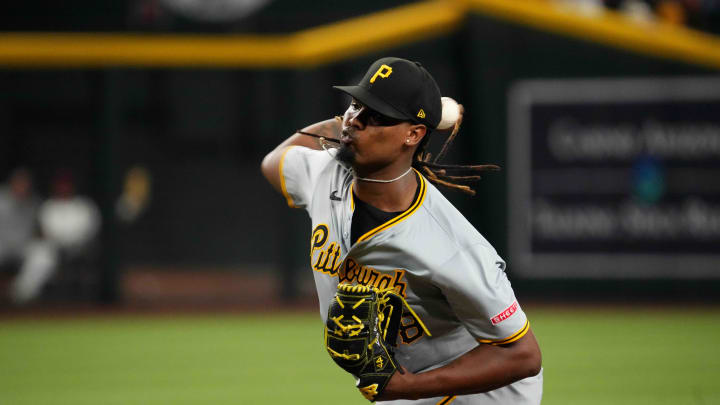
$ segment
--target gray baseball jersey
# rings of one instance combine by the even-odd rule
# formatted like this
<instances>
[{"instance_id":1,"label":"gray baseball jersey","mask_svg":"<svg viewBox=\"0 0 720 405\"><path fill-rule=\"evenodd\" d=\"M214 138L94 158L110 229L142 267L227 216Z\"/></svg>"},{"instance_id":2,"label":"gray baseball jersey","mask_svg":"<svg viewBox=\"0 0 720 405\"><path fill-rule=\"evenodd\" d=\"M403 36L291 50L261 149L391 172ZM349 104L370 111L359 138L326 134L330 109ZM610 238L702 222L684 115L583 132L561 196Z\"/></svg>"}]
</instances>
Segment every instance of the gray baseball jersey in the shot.
<instances>
[{"instance_id":1,"label":"gray baseball jersey","mask_svg":"<svg viewBox=\"0 0 720 405\"><path fill-rule=\"evenodd\" d=\"M364 234L352 245L350 231L354 206L352 172L333 158L335 150L319 151L301 147L290 147L284 153L280 165L282 191L290 207L305 208L313 221L309 255L319 299L321 317L325 320L330 302L340 282L356 283L381 288L391 287L404 296L432 336L427 336L410 313L403 317L396 356L398 362L413 372L420 372L443 366L480 344L505 344L519 339L530 329L527 317L518 303L505 273L505 263L488 242L430 182L420 176L419 193L409 208L390 220ZM426 399L415 401L389 401L382 404L540 404L542 392L542 373L488 393Z\"/></svg>"}]
</instances>

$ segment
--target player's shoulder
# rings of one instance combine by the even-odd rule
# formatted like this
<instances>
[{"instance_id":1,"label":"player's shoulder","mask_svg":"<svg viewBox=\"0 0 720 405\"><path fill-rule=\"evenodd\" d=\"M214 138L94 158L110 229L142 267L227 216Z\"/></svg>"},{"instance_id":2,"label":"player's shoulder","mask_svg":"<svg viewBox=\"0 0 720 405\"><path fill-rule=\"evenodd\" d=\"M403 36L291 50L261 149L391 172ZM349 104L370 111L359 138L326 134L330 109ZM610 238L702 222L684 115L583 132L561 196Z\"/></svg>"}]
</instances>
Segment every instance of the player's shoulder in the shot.
<instances>
[{"instance_id":1,"label":"player's shoulder","mask_svg":"<svg viewBox=\"0 0 720 405\"><path fill-rule=\"evenodd\" d=\"M428 222L428 226L432 227L432 233L453 242L461 249L480 244L483 245L490 245L487 241L480 233L454 205L431 183L426 179L424 179L427 189L425 199L422 206L423 220Z\"/></svg>"},{"instance_id":2,"label":"player's shoulder","mask_svg":"<svg viewBox=\"0 0 720 405\"><path fill-rule=\"evenodd\" d=\"M292 145L287 147L285 151L283 152L285 160L296 160L320 163L320 164L334 161L335 149L323 150L318 150L299 145Z\"/></svg>"},{"instance_id":3,"label":"player's shoulder","mask_svg":"<svg viewBox=\"0 0 720 405\"><path fill-rule=\"evenodd\" d=\"M304 170L318 175L321 173L330 172L345 173L349 171L339 162L335 158L337 151L336 149L319 150L297 145L289 146L284 153L282 165L284 171L291 170Z\"/></svg>"}]
</instances>

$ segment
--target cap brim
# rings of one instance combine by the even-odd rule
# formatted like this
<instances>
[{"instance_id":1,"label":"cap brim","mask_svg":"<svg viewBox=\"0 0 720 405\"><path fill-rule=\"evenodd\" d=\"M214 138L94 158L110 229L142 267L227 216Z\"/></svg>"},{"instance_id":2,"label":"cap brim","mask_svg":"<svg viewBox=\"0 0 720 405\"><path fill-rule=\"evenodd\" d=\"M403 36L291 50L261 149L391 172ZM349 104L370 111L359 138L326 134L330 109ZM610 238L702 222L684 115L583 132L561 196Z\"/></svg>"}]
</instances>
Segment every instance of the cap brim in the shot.
<instances>
[{"instance_id":1,"label":"cap brim","mask_svg":"<svg viewBox=\"0 0 720 405\"><path fill-rule=\"evenodd\" d=\"M405 115L391 105L378 98L362 87L357 85L355 86L333 86L333 88L337 89L353 97L367 107L384 115L392 118L404 120L412 120L412 118Z\"/></svg>"}]
</instances>

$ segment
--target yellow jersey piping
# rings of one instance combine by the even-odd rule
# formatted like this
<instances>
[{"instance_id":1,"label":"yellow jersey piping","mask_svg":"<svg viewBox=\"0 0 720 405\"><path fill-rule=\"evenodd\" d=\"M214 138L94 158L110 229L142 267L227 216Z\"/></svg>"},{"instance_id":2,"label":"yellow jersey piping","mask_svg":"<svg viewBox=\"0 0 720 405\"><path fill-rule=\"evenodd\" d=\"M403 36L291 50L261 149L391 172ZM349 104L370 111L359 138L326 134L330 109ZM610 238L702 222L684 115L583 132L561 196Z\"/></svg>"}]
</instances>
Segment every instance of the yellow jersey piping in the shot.
<instances>
[{"instance_id":1,"label":"yellow jersey piping","mask_svg":"<svg viewBox=\"0 0 720 405\"><path fill-rule=\"evenodd\" d=\"M350 197L351 211L355 212L354 211L355 206L354 201L353 189L354 183L351 183L349 193L350 193Z\"/></svg>"},{"instance_id":2,"label":"yellow jersey piping","mask_svg":"<svg viewBox=\"0 0 720 405\"><path fill-rule=\"evenodd\" d=\"M453 402L457 397L458 396L446 396L435 405L447 405Z\"/></svg>"},{"instance_id":3,"label":"yellow jersey piping","mask_svg":"<svg viewBox=\"0 0 720 405\"><path fill-rule=\"evenodd\" d=\"M530 329L530 325L529 320L526 320L524 326L518 331L506 338L497 340L487 339L478 339L478 342L484 344L499 345L508 344L516 341L523 337Z\"/></svg>"},{"instance_id":4,"label":"yellow jersey piping","mask_svg":"<svg viewBox=\"0 0 720 405\"><path fill-rule=\"evenodd\" d=\"M417 173L421 183L419 184L420 190L417 198L409 208L395 217L362 235L357 241L356 243L367 240L374 236L374 235L399 223L410 217L423 204L426 194L426 189L427 191L425 180L416 169L412 169Z\"/></svg>"},{"instance_id":5,"label":"yellow jersey piping","mask_svg":"<svg viewBox=\"0 0 720 405\"><path fill-rule=\"evenodd\" d=\"M291 149L297 145L291 145L286 148L283 152L280 159L279 167L279 171L281 187L282 194L283 194L287 201L288 206L292 208L297 208L292 198L289 194L286 188L285 179L283 172L284 162L287 153Z\"/></svg>"}]
</instances>

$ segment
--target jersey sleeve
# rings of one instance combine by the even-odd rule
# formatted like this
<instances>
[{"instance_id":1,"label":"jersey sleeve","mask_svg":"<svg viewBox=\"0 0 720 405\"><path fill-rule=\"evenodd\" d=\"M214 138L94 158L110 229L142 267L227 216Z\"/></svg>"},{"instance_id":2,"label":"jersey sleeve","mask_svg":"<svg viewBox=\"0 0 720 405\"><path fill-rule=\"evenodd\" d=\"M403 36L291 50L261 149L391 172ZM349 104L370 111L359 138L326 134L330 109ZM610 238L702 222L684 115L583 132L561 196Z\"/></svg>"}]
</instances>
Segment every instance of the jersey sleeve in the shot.
<instances>
[{"instance_id":1,"label":"jersey sleeve","mask_svg":"<svg viewBox=\"0 0 720 405\"><path fill-rule=\"evenodd\" d=\"M529 329L529 321L520 306L505 272L505 263L491 246L476 245L458 252L439 269L436 281L456 315L468 330L480 343L500 345L510 343L521 338Z\"/></svg>"},{"instance_id":2,"label":"jersey sleeve","mask_svg":"<svg viewBox=\"0 0 720 405\"><path fill-rule=\"evenodd\" d=\"M283 153L280 163L279 168L282 192L286 199L289 206L295 208L306 208L311 201L313 192L317 183L317 179L321 172L327 165L332 158L326 151L320 151L300 146L290 146Z\"/></svg>"}]
</instances>

